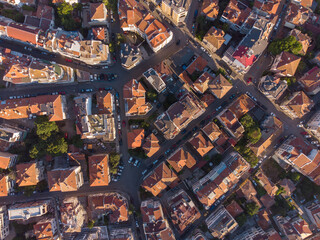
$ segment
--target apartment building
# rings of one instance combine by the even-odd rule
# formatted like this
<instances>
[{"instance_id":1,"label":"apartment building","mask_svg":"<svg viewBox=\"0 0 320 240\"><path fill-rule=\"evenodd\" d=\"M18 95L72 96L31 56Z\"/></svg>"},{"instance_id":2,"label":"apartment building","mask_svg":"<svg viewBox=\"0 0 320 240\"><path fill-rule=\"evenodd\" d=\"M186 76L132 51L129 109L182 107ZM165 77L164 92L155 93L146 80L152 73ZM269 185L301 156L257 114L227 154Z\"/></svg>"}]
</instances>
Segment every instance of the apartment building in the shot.
<instances>
[{"instance_id":1,"label":"apartment building","mask_svg":"<svg viewBox=\"0 0 320 240\"><path fill-rule=\"evenodd\" d=\"M144 72L143 75L145 77L146 81L148 81L157 92L159 93L163 92L166 88L166 84L156 71L152 68L151 68Z\"/></svg>"},{"instance_id":2,"label":"apartment building","mask_svg":"<svg viewBox=\"0 0 320 240\"><path fill-rule=\"evenodd\" d=\"M0 240L5 240L7 236L8 236L10 232L9 227L9 221L7 207L4 205L0 207Z\"/></svg>"},{"instance_id":3,"label":"apartment building","mask_svg":"<svg viewBox=\"0 0 320 240\"><path fill-rule=\"evenodd\" d=\"M7 152L0 152L0 168L3 169L7 169L12 167L15 166L16 163L18 159L18 155L9 153Z\"/></svg>"},{"instance_id":4,"label":"apartment building","mask_svg":"<svg viewBox=\"0 0 320 240\"><path fill-rule=\"evenodd\" d=\"M71 197L69 198L65 198L62 202L60 208L61 220L63 228L62 230L65 232L80 232L83 225L86 219L87 219L86 212L82 204L77 197Z\"/></svg>"},{"instance_id":5,"label":"apartment building","mask_svg":"<svg viewBox=\"0 0 320 240\"><path fill-rule=\"evenodd\" d=\"M57 222L55 218L45 218L41 220L34 225L33 226L35 236L37 240L43 240L45 239L56 240L60 239L58 232L58 226Z\"/></svg>"},{"instance_id":6,"label":"apartment building","mask_svg":"<svg viewBox=\"0 0 320 240\"><path fill-rule=\"evenodd\" d=\"M51 201L49 200L39 200L37 201L20 203L12 204L14 205L10 206L8 210L9 220L27 220L34 217L39 217L45 215L49 210L51 205Z\"/></svg>"},{"instance_id":7,"label":"apartment building","mask_svg":"<svg viewBox=\"0 0 320 240\"><path fill-rule=\"evenodd\" d=\"M288 85L286 81L285 80L281 80L279 76L265 75L267 76L264 76L260 79L258 88L266 97L272 101L276 101L280 99L283 95L288 87Z\"/></svg>"},{"instance_id":8,"label":"apartment building","mask_svg":"<svg viewBox=\"0 0 320 240\"><path fill-rule=\"evenodd\" d=\"M110 181L109 166L109 155L107 154L97 154L88 157L89 163L90 187L100 186L108 186Z\"/></svg>"},{"instance_id":9,"label":"apartment building","mask_svg":"<svg viewBox=\"0 0 320 240\"><path fill-rule=\"evenodd\" d=\"M19 187L31 186L35 186L41 181L45 179L45 168L43 162L44 161L33 161L33 162L17 164L16 167L16 183L17 183Z\"/></svg>"},{"instance_id":10,"label":"apartment building","mask_svg":"<svg viewBox=\"0 0 320 240\"><path fill-rule=\"evenodd\" d=\"M232 233L238 228L238 224L235 220L230 214L224 207L225 206L221 206L207 217L205 221L208 228L212 235L216 238L220 239L224 239L224 238L227 234Z\"/></svg>"},{"instance_id":11,"label":"apartment building","mask_svg":"<svg viewBox=\"0 0 320 240\"><path fill-rule=\"evenodd\" d=\"M320 90L320 68L317 67L313 67L312 69L307 72L299 79L298 78L298 83L302 86L305 92L310 95L316 95Z\"/></svg>"},{"instance_id":12,"label":"apartment building","mask_svg":"<svg viewBox=\"0 0 320 240\"><path fill-rule=\"evenodd\" d=\"M308 122L307 123L307 129L313 133L311 134L314 134L319 140L320 138L320 111L316 111L312 116Z\"/></svg>"},{"instance_id":13,"label":"apartment building","mask_svg":"<svg viewBox=\"0 0 320 240\"><path fill-rule=\"evenodd\" d=\"M59 191L63 192L76 191L84 184L83 175L81 171L81 167L79 166L74 166L74 167L63 169L56 169L49 171L48 170L47 176L48 174L48 179L49 191Z\"/></svg>"},{"instance_id":14,"label":"apartment building","mask_svg":"<svg viewBox=\"0 0 320 240\"><path fill-rule=\"evenodd\" d=\"M11 194L14 190L15 181L8 176L10 175L0 174L0 196L7 196Z\"/></svg>"},{"instance_id":15,"label":"apartment building","mask_svg":"<svg viewBox=\"0 0 320 240\"><path fill-rule=\"evenodd\" d=\"M179 25L177 26L183 25L188 14L188 12L191 2L191 0L162 0L161 4L161 8L162 12L172 20L174 24Z\"/></svg>"}]
</instances>

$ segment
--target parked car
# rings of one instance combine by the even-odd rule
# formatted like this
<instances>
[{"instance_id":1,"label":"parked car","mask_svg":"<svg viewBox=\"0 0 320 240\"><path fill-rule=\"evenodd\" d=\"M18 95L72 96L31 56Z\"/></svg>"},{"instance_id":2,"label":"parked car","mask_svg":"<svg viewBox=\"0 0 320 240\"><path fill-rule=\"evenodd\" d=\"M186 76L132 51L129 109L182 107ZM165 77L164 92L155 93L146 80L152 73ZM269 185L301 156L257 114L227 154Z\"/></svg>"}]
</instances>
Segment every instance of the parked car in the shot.
<instances>
[{"instance_id":1,"label":"parked car","mask_svg":"<svg viewBox=\"0 0 320 240\"><path fill-rule=\"evenodd\" d=\"M130 157L128 161L128 163L132 163L134 159L133 157Z\"/></svg>"},{"instance_id":2,"label":"parked car","mask_svg":"<svg viewBox=\"0 0 320 240\"><path fill-rule=\"evenodd\" d=\"M148 170L146 168L142 173L142 175L145 175L146 174Z\"/></svg>"}]
</instances>

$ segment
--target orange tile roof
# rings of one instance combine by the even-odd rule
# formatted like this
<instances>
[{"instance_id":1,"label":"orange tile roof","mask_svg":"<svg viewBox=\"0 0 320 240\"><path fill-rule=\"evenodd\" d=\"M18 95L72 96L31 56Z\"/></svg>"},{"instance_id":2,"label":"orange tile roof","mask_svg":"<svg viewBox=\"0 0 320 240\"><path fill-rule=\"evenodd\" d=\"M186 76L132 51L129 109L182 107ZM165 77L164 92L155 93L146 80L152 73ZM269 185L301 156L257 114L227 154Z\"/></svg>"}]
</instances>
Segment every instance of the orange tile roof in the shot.
<instances>
[{"instance_id":1,"label":"orange tile roof","mask_svg":"<svg viewBox=\"0 0 320 240\"><path fill-rule=\"evenodd\" d=\"M103 27L94 27L93 29L92 27L92 31L94 38L94 39L99 40L105 40L105 28Z\"/></svg>"},{"instance_id":2,"label":"orange tile roof","mask_svg":"<svg viewBox=\"0 0 320 240\"><path fill-rule=\"evenodd\" d=\"M9 152L0 152L0 167L1 169L5 169L9 168L11 161L12 158L17 156L18 155L7 153Z\"/></svg>"},{"instance_id":3,"label":"orange tile roof","mask_svg":"<svg viewBox=\"0 0 320 240\"><path fill-rule=\"evenodd\" d=\"M225 41L224 36L225 36L225 32L223 30L215 28L213 25L209 30L204 37L204 40L211 44L212 45L217 49L219 49Z\"/></svg>"},{"instance_id":4,"label":"orange tile roof","mask_svg":"<svg viewBox=\"0 0 320 240\"><path fill-rule=\"evenodd\" d=\"M295 25L301 25L305 24L309 17L309 9L306 8L301 5L291 2L289 6L288 7L288 11L285 19L286 21Z\"/></svg>"},{"instance_id":5,"label":"orange tile roof","mask_svg":"<svg viewBox=\"0 0 320 240\"><path fill-rule=\"evenodd\" d=\"M0 197L4 196L8 196L8 193L9 189L7 187L7 182L8 176L6 175L0 174Z\"/></svg>"},{"instance_id":6,"label":"orange tile roof","mask_svg":"<svg viewBox=\"0 0 320 240\"><path fill-rule=\"evenodd\" d=\"M305 55L306 54L308 49L311 44L312 40L313 39L306 34L303 34L300 30L294 29L290 31L289 35L294 36L297 41L301 43L302 47L302 48L299 52L299 54Z\"/></svg>"},{"instance_id":7,"label":"orange tile roof","mask_svg":"<svg viewBox=\"0 0 320 240\"><path fill-rule=\"evenodd\" d=\"M199 56L186 68L186 70L182 72L179 76L184 82L191 86L193 84L191 79L190 79L189 75L191 75L196 71L202 72L207 65L208 63L203 57Z\"/></svg>"},{"instance_id":8,"label":"orange tile roof","mask_svg":"<svg viewBox=\"0 0 320 240\"><path fill-rule=\"evenodd\" d=\"M128 147L130 149L138 148L142 146L142 142L145 136L144 129L135 129L127 133Z\"/></svg>"},{"instance_id":9,"label":"orange tile roof","mask_svg":"<svg viewBox=\"0 0 320 240\"><path fill-rule=\"evenodd\" d=\"M234 219L236 217L239 215L244 212L244 211L238 203L234 200L232 200L232 201L227 207L226 205L226 209Z\"/></svg>"},{"instance_id":10,"label":"orange tile roof","mask_svg":"<svg viewBox=\"0 0 320 240\"><path fill-rule=\"evenodd\" d=\"M265 12L270 15L275 15L277 12L281 1L277 0L255 0L254 3L254 8L256 8L264 12Z\"/></svg>"},{"instance_id":11,"label":"orange tile roof","mask_svg":"<svg viewBox=\"0 0 320 240\"><path fill-rule=\"evenodd\" d=\"M225 9L222 16L229 20L230 22L241 26L245 21L248 17L251 11L251 9L240 1L234 0L230 0L229 4L228 5Z\"/></svg>"},{"instance_id":12,"label":"orange tile roof","mask_svg":"<svg viewBox=\"0 0 320 240\"><path fill-rule=\"evenodd\" d=\"M53 240L54 234L52 231L53 227L52 225L52 221L55 221L55 219L45 219L33 225L34 233L36 237L37 240Z\"/></svg>"},{"instance_id":13,"label":"orange tile roof","mask_svg":"<svg viewBox=\"0 0 320 240\"><path fill-rule=\"evenodd\" d=\"M216 141L222 134L222 132L218 126L213 122L209 122L206 126L202 128L202 130L206 135L212 142Z\"/></svg>"},{"instance_id":14,"label":"orange tile roof","mask_svg":"<svg viewBox=\"0 0 320 240\"><path fill-rule=\"evenodd\" d=\"M201 10L201 14L204 14L206 17L211 18L217 18L219 11L219 4L218 6L219 1L217 0L204 0L202 3Z\"/></svg>"},{"instance_id":15,"label":"orange tile roof","mask_svg":"<svg viewBox=\"0 0 320 240\"><path fill-rule=\"evenodd\" d=\"M145 143L143 144L143 148L147 155L149 157L153 156L160 148L159 141L157 137L152 133L145 139Z\"/></svg>"},{"instance_id":16,"label":"orange tile roof","mask_svg":"<svg viewBox=\"0 0 320 240\"><path fill-rule=\"evenodd\" d=\"M232 84L221 74L220 74L209 83L209 91L218 98L223 98L227 92L231 90L232 88Z\"/></svg>"},{"instance_id":17,"label":"orange tile roof","mask_svg":"<svg viewBox=\"0 0 320 240\"><path fill-rule=\"evenodd\" d=\"M255 107L255 103L248 95L244 94L243 94L235 100L229 108L229 110L233 112L239 120L239 118L240 118L249 111Z\"/></svg>"},{"instance_id":18,"label":"orange tile roof","mask_svg":"<svg viewBox=\"0 0 320 240\"><path fill-rule=\"evenodd\" d=\"M155 196L156 196L162 191L168 187L171 183L175 182L178 178L176 174L171 170L169 169L167 165L163 162L156 168L151 172L151 174L146 177L143 182L141 186L151 193Z\"/></svg>"},{"instance_id":19,"label":"orange tile roof","mask_svg":"<svg viewBox=\"0 0 320 240\"><path fill-rule=\"evenodd\" d=\"M290 99L286 102L283 104L285 105L293 112L297 115L298 118L300 118L304 116L306 114L310 112L310 108L314 105L313 101L302 91L299 91Z\"/></svg>"},{"instance_id":20,"label":"orange tile roof","mask_svg":"<svg viewBox=\"0 0 320 240\"><path fill-rule=\"evenodd\" d=\"M189 142L202 157L212 150L214 147L210 141L206 140L202 133L200 132L190 140L189 141Z\"/></svg>"},{"instance_id":21,"label":"orange tile roof","mask_svg":"<svg viewBox=\"0 0 320 240\"><path fill-rule=\"evenodd\" d=\"M201 96L201 101L203 104L206 109L209 105L210 105L215 101L215 97L212 94L208 93L204 93L202 97Z\"/></svg>"},{"instance_id":22,"label":"orange tile roof","mask_svg":"<svg viewBox=\"0 0 320 240\"><path fill-rule=\"evenodd\" d=\"M64 119L63 115L62 102L62 95L46 95L44 96L39 96L35 97L18 99L6 100L5 103L0 105L0 113L2 118L10 120L11 119L17 119L28 118L30 114L41 115L48 115L50 121L60 121Z\"/></svg>"},{"instance_id":23,"label":"orange tile roof","mask_svg":"<svg viewBox=\"0 0 320 240\"><path fill-rule=\"evenodd\" d=\"M279 57L280 57L280 60L276 66L275 66L277 71L286 76L294 76L299 64L301 60L301 58L295 55L288 52L282 52Z\"/></svg>"},{"instance_id":24,"label":"orange tile roof","mask_svg":"<svg viewBox=\"0 0 320 240\"><path fill-rule=\"evenodd\" d=\"M90 186L92 187L99 186L108 186L109 182L109 168L108 164L109 160L109 155L105 154L100 154L98 155L93 155L88 157L89 163L90 182Z\"/></svg>"},{"instance_id":25,"label":"orange tile roof","mask_svg":"<svg viewBox=\"0 0 320 240\"><path fill-rule=\"evenodd\" d=\"M100 91L96 93L96 96L98 108L99 114L112 114L113 112L113 103L114 105L112 93L111 92L101 91Z\"/></svg>"},{"instance_id":26,"label":"orange tile roof","mask_svg":"<svg viewBox=\"0 0 320 240\"><path fill-rule=\"evenodd\" d=\"M300 84L304 87L304 89L307 93L312 92L316 90L320 87L320 68L316 67L314 67L306 73L298 80Z\"/></svg>"},{"instance_id":27,"label":"orange tile roof","mask_svg":"<svg viewBox=\"0 0 320 240\"><path fill-rule=\"evenodd\" d=\"M7 33L8 37L10 37L24 42L28 42L34 45L38 44L37 39L38 35L41 31L41 29L31 26L24 24L13 22L11 22L7 27Z\"/></svg>"},{"instance_id":28,"label":"orange tile roof","mask_svg":"<svg viewBox=\"0 0 320 240\"><path fill-rule=\"evenodd\" d=\"M105 11L106 13L105 5L102 3L90 3L90 21L99 20L105 18Z\"/></svg>"},{"instance_id":29,"label":"orange tile roof","mask_svg":"<svg viewBox=\"0 0 320 240\"><path fill-rule=\"evenodd\" d=\"M209 87L209 83L213 80L213 78L208 72L204 72L193 84L193 88L197 91L201 92L199 93L204 93L208 88Z\"/></svg>"},{"instance_id":30,"label":"orange tile roof","mask_svg":"<svg viewBox=\"0 0 320 240\"><path fill-rule=\"evenodd\" d=\"M27 163L17 164L16 167L17 178L16 181L19 186L19 187L28 186L32 186L37 185L38 181L38 171L36 162L29 162L31 163Z\"/></svg>"},{"instance_id":31,"label":"orange tile roof","mask_svg":"<svg viewBox=\"0 0 320 240\"><path fill-rule=\"evenodd\" d=\"M255 175L258 179L261 185L263 186L267 193L270 197L274 197L275 196L278 189L278 187L270 181L267 177L263 172L262 170L259 170Z\"/></svg>"},{"instance_id":32,"label":"orange tile roof","mask_svg":"<svg viewBox=\"0 0 320 240\"><path fill-rule=\"evenodd\" d=\"M75 191L78 189L77 186L77 179L76 174L75 172L76 168L72 168L68 169L59 169L50 171L49 170L47 174L48 176L48 180L49 190L52 191L60 191L62 192Z\"/></svg>"},{"instance_id":33,"label":"orange tile roof","mask_svg":"<svg viewBox=\"0 0 320 240\"><path fill-rule=\"evenodd\" d=\"M185 166L188 168L192 168L196 163L196 161L192 155L187 151L183 148L181 147L172 154L167 160L168 163L173 167L176 172L180 172Z\"/></svg>"}]
</instances>

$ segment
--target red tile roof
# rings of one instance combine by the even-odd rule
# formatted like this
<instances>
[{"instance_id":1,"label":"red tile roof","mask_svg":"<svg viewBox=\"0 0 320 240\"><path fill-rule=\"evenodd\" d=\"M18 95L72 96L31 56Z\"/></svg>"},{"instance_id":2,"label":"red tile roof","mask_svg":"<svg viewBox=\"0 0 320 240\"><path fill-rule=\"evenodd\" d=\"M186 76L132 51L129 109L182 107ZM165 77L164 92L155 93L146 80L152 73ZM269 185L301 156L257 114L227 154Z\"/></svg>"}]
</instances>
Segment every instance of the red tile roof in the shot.
<instances>
[{"instance_id":1,"label":"red tile roof","mask_svg":"<svg viewBox=\"0 0 320 240\"><path fill-rule=\"evenodd\" d=\"M138 148L142 146L142 142L145 136L144 129L134 129L127 133L128 147L130 149Z\"/></svg>"},{"instance_id":2,"label":"red tile roof","mask_svg":"<svg viewBox=\"0 0 320 240\"><path fill-rule=\"evenodd\" d=\"M159 141L157 137L152 133L145 139L145 143L143 144L143 148L147 155L149 157L153 156L160 148Z\"/></svg>"},{"instance_id":3,"label":"red tile roof","mask_svg":"<svg viewBox=\"0 0 320 240\"><path fill-rule=\"evenodd\" d=\"M36 162L29 162L31 163L27 163L17 164L16 167L17 178L16 181L19 186L19 187L28 186L33 186L37 185L38 181L38 175L39 175Z\"/></svg>"},{"instance_id":4,"label":"red tile roof","mask_svg":"<svg viewBox=\"0 0 320 240\"><path fill-rule=\"evenodd\" d=\"M109 155L107 154L99 154L97 155L93 155L88 157L89 163L90 183L91 188L92 187L99 186L108 186L109 184L109 164L108 166L109 160Z\"/></svg>"},{"instance_id":5,"label":"red tile roof","mask_svg":"<svg viewBox=\"0 0 320 240\"><path fill-rule=\"evenodd\" d=\"M186 165L187 168L191 168L196 164L196 160L194 158L188 151L184 150L184 148L180 148L174 152L167 160L168 163L173 167L176 172L180 172Z\"/></svg>"}]
</instances>

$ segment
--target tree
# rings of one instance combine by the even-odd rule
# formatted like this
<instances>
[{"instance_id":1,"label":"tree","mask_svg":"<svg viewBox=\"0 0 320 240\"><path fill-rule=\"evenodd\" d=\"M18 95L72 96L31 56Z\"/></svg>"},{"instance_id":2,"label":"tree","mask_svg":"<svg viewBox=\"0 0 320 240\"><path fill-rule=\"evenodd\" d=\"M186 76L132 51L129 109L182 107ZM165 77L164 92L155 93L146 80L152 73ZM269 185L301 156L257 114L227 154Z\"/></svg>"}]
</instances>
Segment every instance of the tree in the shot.
<instances>
[{"instance_id":1,"label":"tree","mask_svg":"<svg viewBox=\"0 0 320 240\"><path fill-rule=\"evenodd\" d=\"M115 174L117 173L117 168L120 162L120 155L116 153L111 153L109 156L109 161L110 173Z\"/></svg>"},{"instance_id":2,"label":"tree","mask_svg":"<svg viewBox=\"0 0 320 240\"><path fill-rule=\"evenodd\" d=\"M62 16L71 15L72 12L74 8L73 7L71 4L64 2L60 4L57 8L57 12L59 16Z\"/></svg>"},{"instance_id":3,"label":"tree","mask_svg":"<svg viewBox=\"0 0 320 240\"><path fill-rule=\"evenodd\" d=\"M289 171L288 176L292 181L297 182L300 180L301 175L297 172L290 172Z\"/></svg>"},{"instance_id":4,"label":"tree","mask_svg":"<svg viewBox=\"0 0 320 240\"><path fill-rule=\"evenodd\" d=\"M255 202L249 202L251 203L246 203L245 205L247 213L251 216L253 216L257 214L258 213L259 207Z\"/></svg>"},{"instance_id":5,"label":"tree","mask_svg":"<svg viewBox=\"0 0 320 240\"><path fill-rule=\"evenodd\" d=\"M243 213L241 214L235 218L235 219L240 227L244 225L245 224L247 220L247 216Z\"/></svg>"},{"instance_id":6,"label":"tree","mask_svg":"<svg viewBox=\"0 0 320 240\"><path fill-rule=\"evenodd\" d=\"M88 228L91 229L94 227L95 221L93 220L89 220L88 224Z\"/></svg>"},{"instance_id":7,"label":"tree","mask_svg":"<svg viewBox=\"0 0 320 240\"><path fill-rule=\"evenodd\" d=\"M47 148L47 152L52 155L61 155L65 153L67 153L68 147L68 145L64 138L63 138L54 139L54 140L48 144Z\"/></svg>"},{"instance_id":8,"label":"tree","mask_svg":"<svg viewBox=\"0 0 320 240\"><path fill-rule=\"evenodd\" d=\"M55 122L49 122L47 116L40 116L42 117L37 117L36 122L35 120L36 133L39 137L40 139L45 140L52 136L53 133L56 133L60 130Z\"/></svg>"},{"instance_id":9,"label":"tree","mask_svg":"<svg viewBox=\"0 0 320 240\"><path fill-rule=\"evenodd\" d=\"M133 204L129 204L129 207L128 212L131 216L133 214L134 210L135 209Z\"/></svg>"},{"instance_id":10,"label":"tree","mask_svg":"<svg viewBox=\"0 0 320 240\"><path fill-rule=\"evenodd\" d=\"M255 123L251 116L249 114L245 114L241 119L240 121L244 128L250 128L255 126Z\"/></svg>"},{"instance_id":11,"label":"tree","mask_svg":"<svg viewBox=\"0 0 320 240\"><path fill-rule=\"evenodd\" d=\"M256 127L252 128L250 128L247 133L247 137L249 141L253 144L257 143L260 139L261 137L261 132L260 128Z\"/></svg>"},{"instance_id":12,"label":"tree","mask_svg":"<svg viewBox=\"0 0 320 240\"><path fill-rule=\"evenodd\" d=\"M268 49L273 55L277 55L284 51L291 52L294 54L298 54L301 50L302 48L302 44L296 40L294 36L289 36L283 39L279 39L274 41L269 45Z\"/></svg>"},{"instance_id":13,"label":"tree","mask_svg":"<svg viewBox=\"0 0 320 240\"><path fill-rule=\"evenodd\" d=\"M276 195L279 195L286 192L284 188L281 186L279 186L277 192L276 190Z\"/></svg>"}]
</instances>

